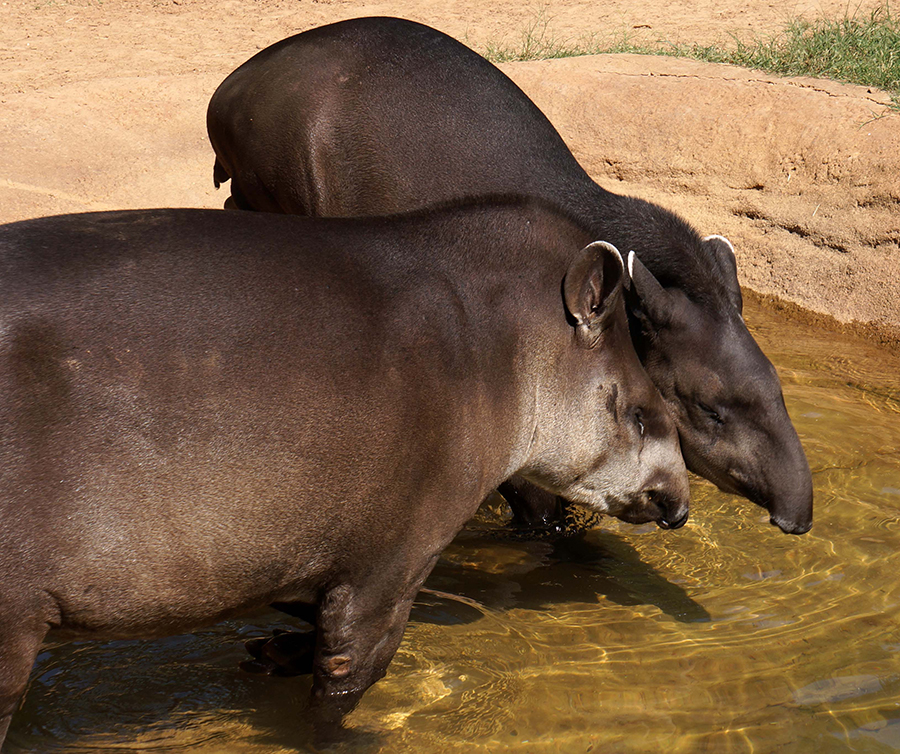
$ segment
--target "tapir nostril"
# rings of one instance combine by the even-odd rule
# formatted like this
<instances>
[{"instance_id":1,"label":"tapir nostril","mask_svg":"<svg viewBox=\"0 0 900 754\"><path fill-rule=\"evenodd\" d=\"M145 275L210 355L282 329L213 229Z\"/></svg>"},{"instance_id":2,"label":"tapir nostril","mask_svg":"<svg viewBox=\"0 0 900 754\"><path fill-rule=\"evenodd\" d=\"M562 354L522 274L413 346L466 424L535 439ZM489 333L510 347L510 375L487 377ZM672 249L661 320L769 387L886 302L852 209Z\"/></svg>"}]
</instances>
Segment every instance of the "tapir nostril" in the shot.
<instances>
[{"instance_id":1,"label":"tapir nostril","mask_svg":"<svg viewBox=\"0 0 900 754\"><path fill-rule=\"evenodd\" d=\"M689 510L687 505L682 502L663 492L656 490L652 490L647 493L648 501L655 505L660 512L660 517L656 520L659 527L665 529L677 529L682 527L687 522L689 515Z\"/></svg>"},{"instance_id":2,"label":"tapir nostril","mask_svg":"<svg viewBox=\"0 0 900 754\"><path fill-rule=\"evenodd\" d=\"M678 529L685 525L688 519L689 515L688 511L685 510L676 520L671 520L665 516L659 520L658 525L664 529Z\"/></svg>"}]
</instances>

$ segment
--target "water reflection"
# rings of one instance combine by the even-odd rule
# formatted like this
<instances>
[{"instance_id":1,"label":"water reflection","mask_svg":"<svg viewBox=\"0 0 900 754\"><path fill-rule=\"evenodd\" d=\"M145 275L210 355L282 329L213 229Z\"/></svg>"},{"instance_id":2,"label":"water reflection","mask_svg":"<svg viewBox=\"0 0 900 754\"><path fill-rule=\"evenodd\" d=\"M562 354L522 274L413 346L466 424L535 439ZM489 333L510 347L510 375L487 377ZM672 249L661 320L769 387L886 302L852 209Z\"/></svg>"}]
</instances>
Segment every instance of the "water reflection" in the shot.
<instances>
[{"instance_id":1,"label":"water reflection","mask_svg":"<svg viewBox=\"0 0 900 754\"><path fill-rule=\"evenodd\" d=\"M372 689L350 719L352 733L333 750L340 752L759 752L900 752L900 398L900 358L850 339L798 327L748 302L746 318L783 377L786 399L813 468L816 499L815 526L803 537L788 537L769 525L767 512L694 479L692 521L676 533L606 521L582 540L550 543L511 541L492 534L499 511L489 507L446 552L417 603L407 634L386 678ZM158 642L73 643L49 647L40 657L29 694L10 731L9 751L128 751L255 752L314 751L315 743L304 719L309 679L250 676L237 669L245 655L240 641L293 625L285 615L268 613Z\"/></svg>"}]
</instances>

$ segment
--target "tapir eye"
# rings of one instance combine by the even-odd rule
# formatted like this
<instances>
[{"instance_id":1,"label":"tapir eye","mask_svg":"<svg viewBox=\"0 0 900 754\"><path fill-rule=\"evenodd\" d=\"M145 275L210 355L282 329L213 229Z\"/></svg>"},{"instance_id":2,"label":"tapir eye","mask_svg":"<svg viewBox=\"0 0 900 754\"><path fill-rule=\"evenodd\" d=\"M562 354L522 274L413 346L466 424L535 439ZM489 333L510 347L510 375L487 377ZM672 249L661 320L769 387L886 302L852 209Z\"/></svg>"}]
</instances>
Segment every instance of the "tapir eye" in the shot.
<instances>
[{"instance_id":1,"label":"tapir eye","mask_svg":"<svg viewBox=\"0 0 900 754\"><path fill-rule=\"evenodd\" d=\"M723 425L725 422L721 415L715 410L701 403L696 404L705 415L713 422L718 425Z\"/></svg>"},{"instance_id":2,"label":"tapir eye","mask_svg":"<svg viewBox=\"0 0 900 754\"><path fill-rule=\"evenodd\" d=\"M639 433L643 438L645 428L643 419L643 415L641 409L636 409L634 413L634 420L639 432Z\"/></svg>"}]
</instances>

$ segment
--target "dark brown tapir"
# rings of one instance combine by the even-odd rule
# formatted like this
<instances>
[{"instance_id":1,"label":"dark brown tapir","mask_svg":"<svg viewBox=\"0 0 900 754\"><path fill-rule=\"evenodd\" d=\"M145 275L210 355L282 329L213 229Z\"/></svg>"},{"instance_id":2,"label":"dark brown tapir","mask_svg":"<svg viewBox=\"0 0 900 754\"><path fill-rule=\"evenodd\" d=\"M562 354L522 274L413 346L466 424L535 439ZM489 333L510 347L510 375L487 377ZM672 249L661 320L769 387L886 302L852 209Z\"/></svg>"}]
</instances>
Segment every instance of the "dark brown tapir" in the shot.
<instances>
[{"instance_id":1,"label":"dark brown tapir","mask_svg":"<svg viewBox=\"0 0 900 754\"><path fill-rule=\"evenodd\" d=\"M729 492L741 495L768 509L771 521L787 533L802 534L811 528L813 491L809 464L786 410L777 374L746 328L732 244L718 235L701 238L687 222L654 204L606 191L589 178L545 116L509 78L480 56L448 36L420 24L393 18L361 18L314 29L268 47L236 70L217 88L208 108L208 132L216 154L215 184L231 178L231 197L226 207L321 216L344 216L402 211L463 196L512 192L541 197L573 214L594 233L626 253L633 249L647 268L637 273L627 299L635 348L676 422L687 467ZM502 490L516 505L523 521L551 517L556 502L530 493L517 499L514 480Z\"/></svg>"},{"instance_id":2,"label":"dark brown tapir","mask_svg":"<svg viewBox=\"0 0 900 754\"><path fill-rule=\"evenodd\" d=\"M688 517L688 482L674 425L632 347L622 298L628 274L617 251L572 221L534 200L498 200L386 219L330 220L210 210L149 210L49 217L0 226L0 733L4 734L44 637L150 637L191 630L252 608L280 602L315 606L314 711L323 720L337 720L387 668L401 638L412 601L439 555L491 490L514 473L552 492L628 521L678 528Z\"/></svg>"}]
</instances>

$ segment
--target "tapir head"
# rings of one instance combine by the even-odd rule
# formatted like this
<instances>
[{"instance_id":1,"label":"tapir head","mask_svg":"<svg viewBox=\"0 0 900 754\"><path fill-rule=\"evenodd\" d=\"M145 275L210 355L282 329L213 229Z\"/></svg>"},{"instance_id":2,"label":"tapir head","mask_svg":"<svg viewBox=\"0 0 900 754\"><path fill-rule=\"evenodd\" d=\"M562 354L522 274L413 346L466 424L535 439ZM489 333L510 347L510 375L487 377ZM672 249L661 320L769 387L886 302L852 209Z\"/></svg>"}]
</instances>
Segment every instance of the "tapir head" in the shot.
<instances>
[{"instance_id":1,"label":"tapir head","mask_svg":"<svg viewBox=\"0 0 900 754\"><path fill-rule=\"evenodd\" d=\"M679 528L688 518L689 487L676 429L659 394L639 362L629 335L623 295L626 274L621 256L614 246L598 241L582 250L570 265L563 281L563 303L558 316L565 317L568 328L562 353L558 355L553 368L537 398L538 421L532 442L534 449L529 466L519 474L565 498L632 523L656 522L661 528Z\"/></svg>"},{"instance_id":2,"label":"tapir head","mask_svg":"<svg viewBox=\"0 0 900 754\"><path fill-rule=\"evenodd\" d=\"M741 315L742 302L732 247L723 237L711 236L702 241L725 295L713 305L693 302L679 289L665 289L635 256L629 257L631 286L627 296L636 326L635 341L643 363L664 398L676 422L687 467L728 492L744 496L769 510L771 522L787 533L802 534L812 526L812 482L808 461L786 410L777 373L747 330Z\"/></svg>"}]
</instances>

